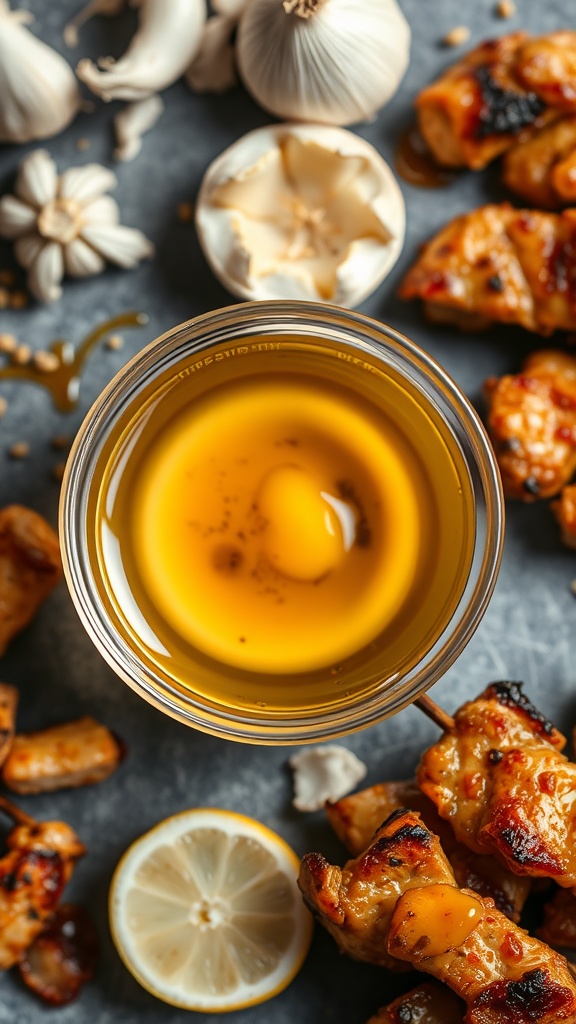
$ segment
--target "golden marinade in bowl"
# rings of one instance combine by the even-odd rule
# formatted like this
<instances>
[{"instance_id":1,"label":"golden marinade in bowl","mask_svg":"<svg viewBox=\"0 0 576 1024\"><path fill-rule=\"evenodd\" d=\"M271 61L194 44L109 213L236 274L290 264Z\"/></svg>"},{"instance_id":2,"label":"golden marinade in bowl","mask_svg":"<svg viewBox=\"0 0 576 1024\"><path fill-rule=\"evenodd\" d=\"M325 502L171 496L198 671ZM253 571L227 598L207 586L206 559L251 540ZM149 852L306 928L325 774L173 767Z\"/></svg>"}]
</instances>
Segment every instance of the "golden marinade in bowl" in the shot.
<instances>
[{"instance_id":1,"label":"golden marinade in bowl","mask_svg":"<svg viewBox=\"0 0 576 1024\"><path fill-rule=\"evenodd\" d=\"M472 412L460 395L470 426L455 406L448 378L431 376L427 358L390 331L356 314L306 303L252 303L211 314L173 331L136 358L109 387L87 418L71 459L62 506L63 537L71 592L92 637L119 674L162 708L208 731L264 742L290 742L346 732L385 715L413 697L414 683L429 685L430 659L454 657L454 615L471 625L469 602L485 599L499 560L499 492L489 449ZM473 458L482 455L481 491L490 494L491 533L478 551L479 481ZM483 575L481 596L475 587L479 554Z\"/></svg>"}]
</instances>

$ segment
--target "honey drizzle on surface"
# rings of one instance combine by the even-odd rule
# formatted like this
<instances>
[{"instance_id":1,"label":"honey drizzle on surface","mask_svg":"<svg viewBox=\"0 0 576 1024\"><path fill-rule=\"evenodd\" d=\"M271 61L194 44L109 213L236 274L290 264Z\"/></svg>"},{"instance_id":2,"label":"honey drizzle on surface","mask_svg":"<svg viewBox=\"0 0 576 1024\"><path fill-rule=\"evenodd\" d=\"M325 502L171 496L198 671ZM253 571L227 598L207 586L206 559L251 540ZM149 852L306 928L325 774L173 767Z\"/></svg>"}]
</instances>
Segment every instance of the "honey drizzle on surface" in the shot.
<instances>
[{"instance_id":1,"label":"honey drizzle on surface","mask_svg":"<svg viewBox=\"0 0 576 1024\"><path fill-rule=\"evenodd\" d=\"M0 379L19 380L41 386L49 392L56 408L61 412L69 412L75 409L78 403L81 373L86 359L98 343L113 331L123 327L136 327L145 325L148 319L145 314L134 312L127 312L102 323L87 336L77 349L68 341L61 339L54 340L48 351L57 357L59 365L53 372L39 370L32 362L24 366L10 365L0 367Z\"/></svg>"},{"instance_id":2,"label":"honey drizzle on surface","mask_svg":"<svg viewBox=\"0 0 576 1024\"><path fill-rule=\"evenodd\" d=\"M457 176L456 172L439 166L435 161L422 136L416 126L412 126L401 135L394 156L394 165L397 172L402 179L408 183L417 187L428 188L443 188L450 184Z\"/></svg>"}]
</instances>

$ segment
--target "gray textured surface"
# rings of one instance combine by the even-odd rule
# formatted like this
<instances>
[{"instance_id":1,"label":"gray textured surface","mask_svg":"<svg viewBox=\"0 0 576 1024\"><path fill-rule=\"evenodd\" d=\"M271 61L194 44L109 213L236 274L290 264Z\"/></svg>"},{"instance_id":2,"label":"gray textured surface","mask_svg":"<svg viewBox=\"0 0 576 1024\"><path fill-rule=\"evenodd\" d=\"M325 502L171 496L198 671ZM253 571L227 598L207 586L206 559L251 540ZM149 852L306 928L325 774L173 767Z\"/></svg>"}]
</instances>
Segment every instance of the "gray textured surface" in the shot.
<instances>
[{"instance_id":1,"label":"gray textured surface","mask_svg":"<svg viewBox=\"0 0 576 1024\"><path fill-rule=\"evenodd\" d=\"M304 817L291 809L287 750L240 747L197 734L155 712L114 677L84 635L63 585L45 606L31 627L12 646L0 668L1 679L21 686L20 728L35 728L90 712L113 726L127 741L130 755L117 774L100 787L26 799L26 808L39 816L69 820L87 844L90 852L80 865L69 893L92 908L103 948L97 977L75 1004L49 1015L64 1024L178 1024L190 1016L157 1002L139 987L119 962L108 935L106 907L108 884L116 861L129 842L163 816L196 804L223 806L258 817L286 837L300 853L312 849L337 852L321 814ZM61 335L77 343L99 321L133 307L150 316L148 327L125 333L124 351L95 353L83 380L80 407L71 416L56 414L42 390L0 382L10 408L0 424L0 505L16 501L32 505L55 523L58 491L49 470L60 457L49 448L52 435L73 432L95 396L128 355L175 323L232 301L207 269L191 226L177 222L176 205L193 199L206 164L241 134L268 121L240 88L223 98L195 97L180 82L165 94L166 112L134 163L116 167L124 222L143 228L157 245L157 258L134 273L115 272L81 283L67 282L63 299L51 307L0 314L0 330L11 331L38 349ZM434 697L450 710L493 678L523 679L542 709L565 728L576 719L576 604L568 585L576 573L575 556L561 547L549 510L543 505L509 508L505 559L494 599L476 636L458 663L434 689ZM490 198L504 198L494 168L483 175L464 174L449 190L431 192L405 187L409 228L403 256L394 273L362 309L410 335L440 360L475 402L485 376L514 369L537 340L513 329L495 328L486 335L471 337L425 327L417 308L399 303L394 289L421 241L450 216ZM398 133L407 122L414 93L455 55L437 42L448 29L464 21L472 29L472 42L521 26L540 33L573 24L574 0L518 0L519 14L507 22L495 17L493 0L402 0L414 34L412 63L398 95L374 123L357 129L390 159ZM376 969L339 959L329 938L317 932L306 966L291 987L274 1001L235 1015L238 1024L317 1024L321 1022L360 1024L393 992L391 980ZM394 719L345 741L369 766L368 783L411 772L424 743L435 736L435 728L410 708ZM98 105L93 115L82 115L64 135L45 144L62 168L91 160L110 161L113 106ZM0 978L0 1024L37 1024L47 1016L12 972ZM121 52L134 23L132 14L96 21L82 33L78 55ZM63 50L61 31L67 16L81 4L60 0L26 0L37 19L35 32ZM0 189L7 189L27 147L0 147ZM22 463L8 460L7 449L17 439L31 443L31 457ZM0 266L7 266L11 249L0 247ZM80 153L75 142L88 137L91 149ZM196 1017L217 1024L221 1017Z\"/></svg>"}]
</instances>

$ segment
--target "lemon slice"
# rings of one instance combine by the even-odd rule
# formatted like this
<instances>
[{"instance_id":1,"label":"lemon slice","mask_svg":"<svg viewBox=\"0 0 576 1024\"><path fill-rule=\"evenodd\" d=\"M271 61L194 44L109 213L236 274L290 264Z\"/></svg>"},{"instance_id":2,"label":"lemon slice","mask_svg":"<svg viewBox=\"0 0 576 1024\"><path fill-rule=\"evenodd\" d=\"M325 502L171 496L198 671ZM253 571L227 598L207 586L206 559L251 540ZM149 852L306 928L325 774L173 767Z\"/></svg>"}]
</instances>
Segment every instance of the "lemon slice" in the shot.
<instances>
[{"instance_id":1,"label":"lemon slice","mask_svg":"<svg viewBox=\"0 0 576 1024\"><path fill-rule=\"evenodd\" d=\"M109 908L112 937L122 960L141 985L158 998L179 1008L209 1012L240 1009L265 1001L284 989L300 969L309 947L313 923L295 884L300 862L293 850L276 834L253 819L229 811L214 809L193 809L166 819L133 843L121 859L112 880Z\"/></svg>"}]
</instances>

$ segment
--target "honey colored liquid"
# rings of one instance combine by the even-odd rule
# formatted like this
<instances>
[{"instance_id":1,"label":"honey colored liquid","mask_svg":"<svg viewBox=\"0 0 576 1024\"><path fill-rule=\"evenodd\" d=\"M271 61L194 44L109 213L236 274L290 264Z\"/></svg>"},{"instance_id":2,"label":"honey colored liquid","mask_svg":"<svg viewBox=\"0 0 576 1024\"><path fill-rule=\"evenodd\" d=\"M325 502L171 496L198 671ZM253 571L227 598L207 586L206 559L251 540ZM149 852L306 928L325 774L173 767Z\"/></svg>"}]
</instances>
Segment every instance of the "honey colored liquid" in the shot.
<instances>
[{"instance_id":1,"label":"honey colored liquid","mask_svg":"<svg viewBox=\"0 0 576 1024\"><path fill-rule=\"evenodd\" d=\"M378 663L382 679L414 661L441 631L465 584L473 542L473 509L468 480L440 432L393 379L378 381L378 400L347 385L341 371L335 380L297 369L297 356L275 370L269 357L251 366L253 372L184 376L130 423L110 447L96 509L99 561L110 602L127 634L137 638L152 663L181 685L229 707L306 708L349 699L367 681L362 662Z\"/></svg>"}]
</instances>

